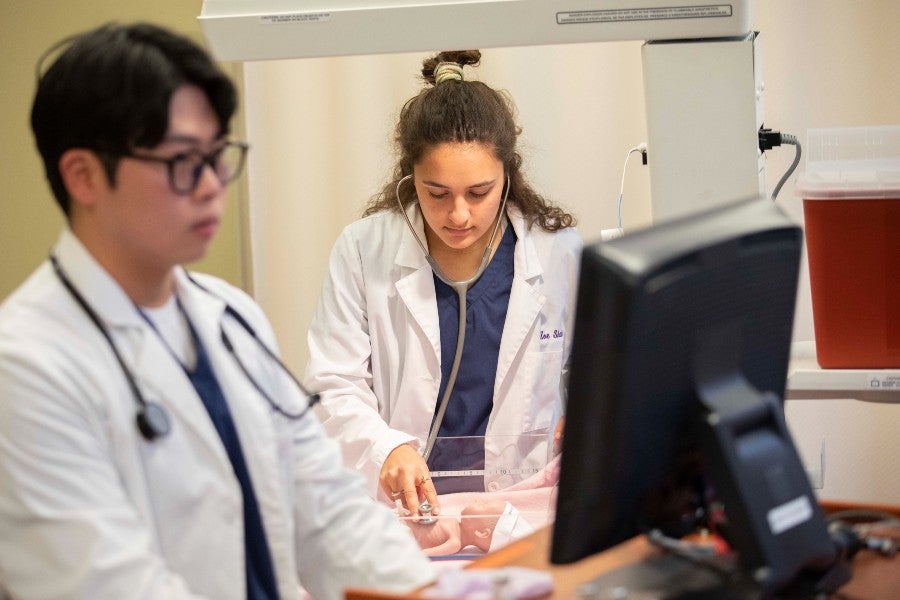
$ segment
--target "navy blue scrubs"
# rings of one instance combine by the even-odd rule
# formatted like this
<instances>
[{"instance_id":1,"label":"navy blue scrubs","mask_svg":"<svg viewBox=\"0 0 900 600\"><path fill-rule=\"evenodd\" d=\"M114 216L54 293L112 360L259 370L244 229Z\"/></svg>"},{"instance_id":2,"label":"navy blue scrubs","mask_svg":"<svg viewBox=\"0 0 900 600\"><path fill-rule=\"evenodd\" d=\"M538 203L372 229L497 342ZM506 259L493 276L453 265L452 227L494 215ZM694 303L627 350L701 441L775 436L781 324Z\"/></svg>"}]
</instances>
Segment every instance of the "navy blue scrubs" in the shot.
<instances>
[{"instance_id":1,"label":"navy blue scrubs","mask_svg":"<svg viewBox=\"0 0 900 600\"><path fill-rule=\"evenodd\" d=\"M191 325L191 332L195 345L197 356L197 361L194 369L186 371L194 387L201 398L223 443L242 491L245 540L247 595L248 600L275 600L278 596L272 562L250 474L245 461L236 429L225 398L203 345Z\"/></svg>"},{"instance_id":2,"label":"navy blue scrubs","mask_svg":"<svg viewBox=\"0 0 900 600\"><path fill-rule=\"evenodd\" d=\"M460 471L483 470L485 465L483 439L475 440L460 439L471 436L484 436L493 405L493 396L501 338L506 317L514 273L514 252L516 237L512 227L507 225L500 243L483 275L466 293L466 330L463 351L457 377L438 435L438 439L429 457L428 463L437 492L441 494L463 491L484 491L483 475L435 477L434 471ZM438 396L438 403L443 398L456 350L459 321L459 298L456 291L434 276L440 327L442 378Z\"/></svg>"}]
</instances>

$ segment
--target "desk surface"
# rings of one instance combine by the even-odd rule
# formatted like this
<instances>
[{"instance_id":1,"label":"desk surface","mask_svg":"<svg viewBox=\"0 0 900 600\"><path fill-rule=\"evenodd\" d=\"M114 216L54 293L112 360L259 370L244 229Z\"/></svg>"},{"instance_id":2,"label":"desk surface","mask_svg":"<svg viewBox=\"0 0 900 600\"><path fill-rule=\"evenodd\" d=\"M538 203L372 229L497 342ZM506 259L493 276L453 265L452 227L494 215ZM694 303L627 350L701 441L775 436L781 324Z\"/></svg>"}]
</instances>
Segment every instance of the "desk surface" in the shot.
<instances>
[{"instance_id":1,"label":"desk surface","mask_svg":"<svg viewBox=\"0 0 900 600\"><path fill-rule=\"evenodd\" d=\"M554 582L554 592L546 598L575 598L580 585L595 578L599 575L625 565L632 564L655 555L659 552L649 544L644 537L636 537L605 552L594 555L583 560L569 565L550 565L548 559L553 527L548 526L505 547L474 561L467 568L496 568L508 566L519 566L548 571L552 574ZM421 598L426 597L418 592L406 595L385 594L361 589L348 589L345 596L346 600L385 600L403 598Z\"/></svg>"},{"instance_id":2,"label":"desk surface","mask_svg":"<svg viewBox=\"0 0 900 600\"><path fill-rule=\"evenodd\" d=\"M549 571L553 577L554 591L545 598L560 599L578 598L578 590L581 585L620 567L637 563L659 555L659 551L651 545L643 536L637 537L606 551L569 565L551 565L548 558L552 535L552 527L546 527L472 563L466 568L496 568L508 566L519 566ZM887 600L900 598L900 556L887 558L873 551L863 550L858 553L853 562L853 579L839 590L842 594L855 600ZM407 595L385 594L368 590L348 589L345 596L347 600L383 600L419 598L425 597L419 592ZM895 529L886 534L900 540L900 531Z\"/></svg>"}]
</instances>

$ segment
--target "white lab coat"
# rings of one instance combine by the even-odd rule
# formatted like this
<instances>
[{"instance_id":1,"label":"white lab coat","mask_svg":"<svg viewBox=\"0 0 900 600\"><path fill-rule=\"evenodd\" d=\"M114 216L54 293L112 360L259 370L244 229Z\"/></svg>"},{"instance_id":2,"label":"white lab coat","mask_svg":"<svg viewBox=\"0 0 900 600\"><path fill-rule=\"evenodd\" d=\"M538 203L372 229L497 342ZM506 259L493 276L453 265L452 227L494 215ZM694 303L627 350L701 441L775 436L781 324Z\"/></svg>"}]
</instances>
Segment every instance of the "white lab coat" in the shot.
<instances>
[{"instance_id":1,"label":"white lab coat","mask_svg":"<svg viewBox=\"0 0 900 600\"><path fill-rule=\"evenodd\" d=\"M153 442L144 441L135 426L136 402L108 344L45 262L0 308L0 591L21 598L189 598L246 598L241 490L221 441L187 376L120 288L67 230L55 250L63 269L102 318L148 399L162 403L171 421L171 433ZM273 335L259 307L244 293L213 277L197 277L220 298L199 289L178 270L177 293L209 355L232 412L257 497L281 598L297 598L303 585L315 598L340 598L346 585L408 590L425 583L434 575L430 564L392 513L366 496L359 476L342 468L338 447L325 437L314 414L290 421L276 414L240 372L220 340L220 322L245 355L260 360L249 368L289 409L302 405L303 397L270 372L275 370L233 318L224 316L224 299L248 320L267 344L274 345Z\"/></svg>"},{"instance_id":2,"label":"white lab coat","mask_svg":"<svg viewBox=\"0 0 900 600\"><path fill-rule=\"evenodd\" d=\"M385 498L378 485L378 475L389 452L405 442L422 448L435 411L441 378L440 332L432 271L399 212L383 212L360 220L346 227L334 245L322 293L308 335L310 358L304 383L311 389L322 392L323 400L317 411L329 435L340 440L346 464L364 473L370 493ZM528 230L517 207L506 210L518 239L514 253L514 277L500 347L491 414L485 436L485 490L494 491L508 486L545 466L552 452L552 428L562 409L564 371L568 364L582 241L573 228L550 233L535 226ZM414 203L407 211L420 238L424 240L422 215ZM500 473L511 466L518 473Z\"/></svg>"}]
</instances>

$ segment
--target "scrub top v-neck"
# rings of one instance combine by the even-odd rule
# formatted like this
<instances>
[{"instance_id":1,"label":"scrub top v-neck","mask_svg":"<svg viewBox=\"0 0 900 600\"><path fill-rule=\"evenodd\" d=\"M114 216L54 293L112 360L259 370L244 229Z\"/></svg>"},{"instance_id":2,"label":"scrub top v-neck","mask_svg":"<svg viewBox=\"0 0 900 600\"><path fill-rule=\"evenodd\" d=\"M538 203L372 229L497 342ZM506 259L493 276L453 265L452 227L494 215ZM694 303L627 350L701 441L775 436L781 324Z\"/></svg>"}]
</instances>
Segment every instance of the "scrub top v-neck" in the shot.
<instances>
[{"instance_id":1,"label":"scrub top v-neck","mask_svg":"<svg viewBox=\"0 0 900 600\"><path fill-rule=\"evenodd\" d=\"M448 471L464 472L484 469L484 445L483 440L493 405L493 397L499 351L514 275L514 252L516 237L512 227L507 226L491 261L482 275L466 292L466 333L462 355L456 381L435 444L428 461L434 484L439 494L461 491L483 491L483 475L435 477L433 472ZM440 326L442 378L438 398L443 398L456 350L459 319L459 298L455 290L434 276Z\"/></svg>"}]
</instances>

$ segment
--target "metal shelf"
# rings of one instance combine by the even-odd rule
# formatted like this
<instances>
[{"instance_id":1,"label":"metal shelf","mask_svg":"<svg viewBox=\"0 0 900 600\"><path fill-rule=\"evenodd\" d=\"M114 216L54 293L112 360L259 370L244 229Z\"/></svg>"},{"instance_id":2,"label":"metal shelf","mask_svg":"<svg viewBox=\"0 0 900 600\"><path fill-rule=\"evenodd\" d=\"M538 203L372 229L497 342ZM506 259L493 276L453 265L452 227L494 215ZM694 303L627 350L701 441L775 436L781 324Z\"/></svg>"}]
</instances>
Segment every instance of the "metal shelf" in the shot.
<instances>
[{"instance_id":1,"label":"metal shelf","mask_svg":"<svg viewBox=\"0 0 900 600\"><path fill-rule=\"evenodd\" d=\"M887 403L900 403L900 369L824 369L819 366L816 360L815 342L811 341L793 342L785 396L785 400L808 399L853 399L870 402Z\"/></svg>"}]
</instances>

